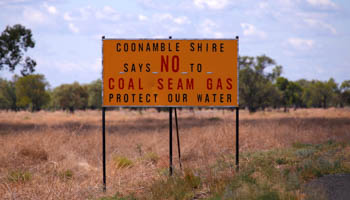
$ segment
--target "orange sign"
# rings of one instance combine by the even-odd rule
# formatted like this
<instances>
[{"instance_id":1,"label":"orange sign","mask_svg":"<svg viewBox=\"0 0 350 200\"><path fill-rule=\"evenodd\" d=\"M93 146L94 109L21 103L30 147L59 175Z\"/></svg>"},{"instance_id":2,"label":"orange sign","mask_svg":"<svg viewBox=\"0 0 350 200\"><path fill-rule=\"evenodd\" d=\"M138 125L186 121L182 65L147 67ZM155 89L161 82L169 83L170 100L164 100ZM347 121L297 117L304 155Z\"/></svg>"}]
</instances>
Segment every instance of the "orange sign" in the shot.
<instances>
[{"instance_id":1,"label":"orange sign","mask_svg":"<svg viewBox=\"0 0 350 200\"><path fill-rule=\"evenodd\" d=\"M237 67L238 53L238 40L233 39L201 40L131 40L103 39L103 106L126 106L135 107L139 106L152 107L162 106L171 107L191 106L210 107L238 107L238 71Z\"/></svg>"}]
</instances>

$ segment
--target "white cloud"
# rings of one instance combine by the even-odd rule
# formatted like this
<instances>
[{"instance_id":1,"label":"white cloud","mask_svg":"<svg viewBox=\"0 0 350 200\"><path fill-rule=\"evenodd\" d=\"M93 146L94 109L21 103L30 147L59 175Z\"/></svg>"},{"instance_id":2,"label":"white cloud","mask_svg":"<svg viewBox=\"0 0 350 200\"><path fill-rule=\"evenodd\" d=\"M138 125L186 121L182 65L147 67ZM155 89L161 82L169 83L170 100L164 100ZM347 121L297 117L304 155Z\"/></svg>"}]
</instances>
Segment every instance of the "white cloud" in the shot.
<instances>
[{"instance_id":1,"label":"white cloud","mask_svg":"<svg viewBox=\"0 0 350 200\"><path fill-rule=\"evenodd\" d=\"M115 21L120 19L120 16L112 7L108 6L104 6L102 10L99 10L95 11L95 15L97 19L102 19L111 20ZM86 10L85 12L87 12Z\"/></svg>"},{"instance_id":2,"label":"white cloud","mask_svg":"<svg viewBox=\"0 0 350 200\"><path fill-rule=\"evenodd\" d=\"M331 1L333 0L307 0L307 2L313 6L326 7L336 8L338 6L333 2Z\"/></svg>"},{"instance_id":3,"label":"white cloud","mask_svg":"<svg viewBox=\"0 0 350 200\"><path fill-rule=\"evenodd\" d=\"M174 33L179 33L184 32L186 31L185 27L186 25L191 23L187 16L174 16L170 13L154 13L148 22L150 25L150 27L155 27L157 28L152 30L148 29L152 34L153 35L159 35L158 31L163 33L161 34L172 35L177 35ZM144 17L139 16L139 20L142 21ZM148 20L148 18L145 19Z\"/></svg>"},{"instance_id":4,"label":"white cloud","mask_svg":"<svg viewBox=\"0 0 350 200\"><path fill-rule=\"evenodd\" d=\"M103 11L106 13L115 13L116 12L112 7L108 6L104 6Z\"/></svg>"},{"instance_id":5,"label":"white cloud","mask_svg":"<svg viewBox=\"0 0 350 200\"><path fill-rule=\"evenodd\" d=\"M69 12L65 12L63 15L63 19L66 21L82 21L90 19L88 18L95 15L92 14L97 12L90 6L86 6L88 7L79 8L78 10L74 10Z\"/></svg>"},{"instance_id":6,"label":"white cloud","mask_svg":"<svg viewBox=\"0 0 350 200\"><path fill-rule=\"evenodd\" d=\"M185 16L180 16L182 17L173 18L174 23L182 25L180 24L189 24L190 23L189 19Z\"/></svg>"},{"instance_id":7,"label":"white cloud","mask_svg":"<svg viewBox=\"0 0 350 200\"><path fill-rule=\"evenodd\" d=\"M79 33L79 29L72 23L69 23L69 29L74 33Z\"/></svg>"},{"instance_id":8,"label":"white cloud","mask_svg":"<svg viewBox=\"0 0 350 200\"><path fill-rule=\"evenodd\" d=\"M138 19L141 21L145 21L148 20L148 17L144 15L140 15L142 14L138 15Z\"/></svg>"},{"instance_id":9,"label":"white cloud","mask_svg":"<svg viewBox=\"0 0 350 200\"><path fill-rule=\"evenodd\" d=\"M304 21L309 25L313 27L317 27L328 30L329 31L333 34L337 34L337 30L331 25L319 20L313 19L305 19Z\"/></svg>"},{"instance_id":10,"label":"white cloud","mask_svg":"<svg viewBox=\"0 0 350 200\"><path fill-rule=\"evenodd\" d=\"M111 21L115 21L120 20L121 15L112 7L110 6L104 6L103 8L99 9L94 7L88 6L77 9L73 10L72 10L63 14L63 18L64 20L69 22L74 21L92 21L98 19L96 20Z\"/></svg>"},{"instance_id":11,"label":"white cloud","mask_svg":"<svg viewBox=\"0 0 350 200\"><path fill-rule=\"evenodd\" d=\"M206 19L199 25L198 32L200 33L205 37L210 37L219 38L224 37L224 34L222 32L218 31L219 27L215 22L210 19Z\"/></svg>"},{"instance_id":12,"label":"white cloud","mask_svg":"<svg viewBox=\"0 0 350 200\"><path fill-rule=\"evenodd\" d=\"M269 6L268 2L260 2L258 5L259 9L267 9Z\"/></svg>"},{"instance_id":13,"label":"white cloud","mask_svg":"<svg viewBox=\"0 0 350 200\"><path fill-rule=\"evenodd\" d=\"M300 2L298 1L300 0L278 0L279 4L284 6L285 7L293 7L295 4L296 3Z\"/></svg>"},{"instance_id":14,"label":"white cloud","mask_svg":"<svg viewBox=\"0 0 350 200\"><path fill-rule=\"evenodd\" d=\"M67 12L65 12L63 16L64 20L67 21L72 21L73 19L69 13Z\"/></svg>"},{"instance_id":15,"label":"white cloud","mask_svg":"<svg viewBox=\"0 0 350 200\"><path fill-rule=\"evenodd\" d=\"M194 5L199 8L203 8L216 9L222 9L229 5L229 0L193 0Z\"/></svg>"},{"instance_id":16,"label":"white cloud","mask_svg":"<svg viewBox=\"0 0 350 200\"><path fill-rule=\"evenodd\" d=\"M156 14L152 17L155 17L153 18L159 21L168 20L166 19L171 19L174 17L169 13L165 13L163 14Z\"/></svg>"},{"instance_id":17,"label":"white cloud","mask_svg":"<svg viewBox=\"0 0 350 200\"><path fill-rule=\"evenodd\" d=\"M223 38L224 36L225 35L221 32L214 32L214 38Z\"/></svg>"},{"instance_id":18,"label":"white cloud","mask_svg":"<svg viewBox=\"0 0 350 200\"><path fill-rule=\"evenodd\" d=\"M310 49L314 46L315 42L314 41L310 39L294 38L289 38L287 41L287 43L296 49L301 50L306 50Z\"/></svg>"},{"instance_id":19,"label":"white cloud","mask_svg":"<svg viewBox=\"0 0 350 200\"><path fill-rule=\"evenodd\" d=\"M58 12L55 6L50 6L46 3L44 3L44 7L46 8L47 12L49 12L51 14L56 15Z\"/></svg>"},{"instance_id":20,"label":"white cloud","mask_svg":"<svg viewBox=\"0 0 350 200\"><path fill-rule=\"evenodd\" d=\"M31 8L25 8L23 12L23 17L26 22L30 24L41 24L45 23L47 18L46 17L41 11Z\"/></svg>"},{"instance_id":21,"label":"white cloud","mask_svg":"<svg viewBox=\"0 0 350 200\"><path fill-rule=\"evenodd\" d=\"M209 19L205 19L200 26L204 33L210 33L212 32L212 28L213 28L217 27L216 23L213 21Z\"/></svg>"},{"instance_id":22,"label":"white cloud","mask_svg":"<svg viewBox=\"0 0 350 200\"><path fill-rule=\"evenodd\" d=\"M175 17L171 14L169 13L165 13L163 14L157 14L153 15L153 19L156 21L160 21L169 20L174 23L180 25L186 24L190 24L191 23L189 19L185 16Z\"/></svg>"},{"instance_id":23,"label":"white cloud","mask_svg":"<svg viewBox=\"0 0 350 200\"><path fill-rule=\"evenodd\" d=\"M257 29L254 25L246 23L242 23L240 24L243 30L243 35L248 36L254 36L258 37L262 39L265 39L266 37L266 33L262 31Z\"/></svg>"},{"instance_id":24,"label":"white cloud","mask_svg":"<svg viewBox=\"0 0 350 200\"><path fill-rule=\"evenodd\" d=\"M80 16L79 19L82 20L87 20L92 14L94 12L91 6L87 6L87 7L80 8L79 11Z\"/></svg>"},{"instance_id":25,"label":"white cloud","mask_svg":"<svg viewBox=\"0 0 350 200\"><path fill-rule=\"evenodd\" d=\"M52 14L57 14L57 9L53 6L49 6L48 8L48 12Z\"/></svg>"}]
</instances>

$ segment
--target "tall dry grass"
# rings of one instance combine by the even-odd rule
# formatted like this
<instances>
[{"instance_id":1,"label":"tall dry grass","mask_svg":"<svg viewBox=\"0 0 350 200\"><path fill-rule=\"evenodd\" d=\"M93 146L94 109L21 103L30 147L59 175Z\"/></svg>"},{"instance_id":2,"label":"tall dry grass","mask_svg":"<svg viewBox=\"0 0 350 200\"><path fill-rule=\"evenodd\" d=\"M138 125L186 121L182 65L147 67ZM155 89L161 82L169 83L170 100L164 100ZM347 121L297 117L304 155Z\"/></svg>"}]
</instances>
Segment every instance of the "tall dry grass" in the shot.
<instances>
[{"instance_id":1,"label":"tall dry grass","mask_svg":"<svg viewBox=\"0 0 350 200\"><path fill-rule=\"evenodd\" d=\"M155 180L167 173L169 159L168 152L168 113L159 113L154 110L140 112L125 110L109 111L106 113L107 193L103 193L102 189L101 130L101 111L80 111L73 114L62 112L48 112L42 111L37 113L23 112L0 112L0 199L94 199L107 195L111 195L117 192L124 194L147 192L147 187ZM262 150L287 147L296 142L309 143L319 143L330 139L338 141L350 141L350 109L301 109L287 113L276 111L269 111L250 114L245 111L240 111L240 143L242 152ZM235 145L235 126L234 113L226 110L205 110L192 112L187 110L182 110L178 112L181 144L182 161L184 168L197 168L204 169L223 155L234 154ZM125 167L118 167L117 158L121 157L129 160L132 164ZM174 134L174 162L176 170L179 170L176 147L176 138Z\"/></svg>"}]
</instances>

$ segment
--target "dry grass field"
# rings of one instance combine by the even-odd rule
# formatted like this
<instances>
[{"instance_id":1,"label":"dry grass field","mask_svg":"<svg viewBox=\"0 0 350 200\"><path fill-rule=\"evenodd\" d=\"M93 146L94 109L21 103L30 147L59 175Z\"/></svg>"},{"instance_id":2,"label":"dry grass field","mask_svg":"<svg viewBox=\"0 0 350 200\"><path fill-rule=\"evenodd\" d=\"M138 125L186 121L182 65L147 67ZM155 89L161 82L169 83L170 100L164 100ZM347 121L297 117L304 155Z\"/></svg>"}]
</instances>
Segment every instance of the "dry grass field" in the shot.
<instances>
[{"instance_id":1,"label":"dry grass field","mask_svg":"<svg viewBox=\"0 0 350 200\"><path fill-rule=\"evenodd\" d=\"M118 193L122 195L132 194L141 198L150 192L153 184L167 175L169 157L168 140L168 113L159 113L151 109L143 112L125 110L115 111L107 111L106 118L107 193L102 192L101 111L79 111L72 114L63 111L51 112L42 111L37 113L23 112L0 112L0 199L97 199ZM240 111L240 149L242 153L262 151L283 148L288 148L297 143L319 144L331 140L339 142L350 142L350 109L331 109L300 109L286 113L279 111L267 111L250 114L246 111ZM235 113L227 110L196 110L192 112L188 110L178 110L183 169L201 171L206 171L208 167L218 162L218 159L234 160L235 138ZM174 133L174 156L175 172L181 174L177 157L176 138ZM198 194L205 194L211 187L202 186ZM235 176L235 170L220 172L230 176Z\"/></svg>"}]
</instances>

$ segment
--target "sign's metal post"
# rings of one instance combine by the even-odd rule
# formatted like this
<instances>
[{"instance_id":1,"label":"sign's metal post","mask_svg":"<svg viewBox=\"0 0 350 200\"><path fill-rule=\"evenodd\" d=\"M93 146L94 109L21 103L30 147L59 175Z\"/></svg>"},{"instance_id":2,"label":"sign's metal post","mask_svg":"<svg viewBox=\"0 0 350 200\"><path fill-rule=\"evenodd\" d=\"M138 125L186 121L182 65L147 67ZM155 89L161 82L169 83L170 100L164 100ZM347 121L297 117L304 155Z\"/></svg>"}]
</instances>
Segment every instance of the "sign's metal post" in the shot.
<instances>
[{"instance_id":1,"label":"sign's metal post","mask_svg":"<svg viewBox=\"0 0 350 200\"><path fill-rule=\"evenodd\" d=\"M239 107L236 107L236 170L239 171Z\"/></svg>"},{"instance_id":2,"label":"sign's metal post","mask_svg":"<svg viewBox=\"0 0 350 200\"><path fill-rule=\"evenodd\" d=\"M236 170L238 173L239 169L239 36L236 36L237 44L237 99L236 116Z\"/></svg>"},{"instance_id":3,"label":"sign's metal post","mask_svg":"<svg viewBox=\"0 0 350 200\"><path fill-rule=\"evenodd\" d=\"M106 108L104 107L102 107L102 150L103 158L102 162L103 166L103 190L105 193L106 189L106 163L105 146L106 148L105 141L105 112Z\"/></svg>"},{"instance_id":4,"label":"sign's metal post","mask_svg":"<svg viewBox=\"0 0 350 200\"><path fill-rule=\"evenodd\" d=\"M169 172L171 177L173 173L173 158L172 160L173 155L172 150L173 150L172 145L172 107L169 107ZM172 38L172 36L169 36L169 40L173 39Z\"/></svg>"},{"instance_id":5,"label":"sign's metal post","mask_svg":"<svg viewBox=\"0 0 350 200\"><path fill-rule=\"evenodd\" d=\"M169 107L169 172L171 177L173 173L173 164L172 160L173 162L172 155L173 157L172 148L172 107Z\"/></svg>"},{"instance_id":6,"label":"sign's metal post","mask_svg":"<svg viewBox=\"0 0 350 200\"><path fill-rule=\"evenodd\" d=\"M181 156L180 141L178 127L178 121L177 114L177 110L178 109L174 108L175 114L175 123L176 127L177 139L178 153L179 161L180 169L182 170Z\"/></svg>"}]
</instances>

